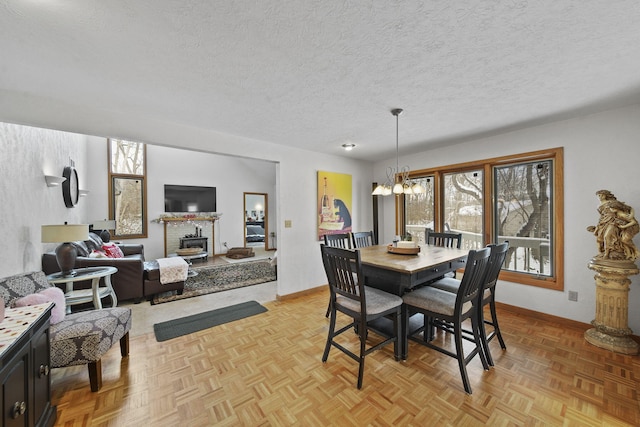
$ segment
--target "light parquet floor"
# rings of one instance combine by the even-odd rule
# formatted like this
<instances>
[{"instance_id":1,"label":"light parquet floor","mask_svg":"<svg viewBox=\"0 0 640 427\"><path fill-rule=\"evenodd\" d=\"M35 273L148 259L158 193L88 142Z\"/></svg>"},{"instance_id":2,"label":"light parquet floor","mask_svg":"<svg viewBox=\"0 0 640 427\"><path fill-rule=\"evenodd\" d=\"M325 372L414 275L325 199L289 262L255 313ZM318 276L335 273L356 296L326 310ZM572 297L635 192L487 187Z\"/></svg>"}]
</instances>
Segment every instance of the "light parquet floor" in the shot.
<instances>
[{"instance_id":1,"label":"light parquet floor","mask_svg":"<svg viewBox=\"0 0 640 427\"><path fill-rule=\"evenodd\" d=\"M496 366L485 372L477 358L468 365L474 394L468 395L464 392L455 359L410 342L409 359L403 362L394 361L391 346L367 356L363 389L356 389L357 363L333 348L326 364L321 361L329 321L324 317L328 293L318 293L289 300L264 303L269 312L161 343L156 342L152 332L132 336L130 344L130 357L121 359L117 345L102 359L104 387L97 393L90 392L86 366L58 369L52 372L53 403L58 407L58 426L290 426L401 426L640 426L639 382L640 376L640 358L616 354L590 345L583 338L584 330L505 311L498 312L508 349L502 352L496 339L491 344ZM356 345L355 334L342 335Z\"/></svg>"}]
</instances>

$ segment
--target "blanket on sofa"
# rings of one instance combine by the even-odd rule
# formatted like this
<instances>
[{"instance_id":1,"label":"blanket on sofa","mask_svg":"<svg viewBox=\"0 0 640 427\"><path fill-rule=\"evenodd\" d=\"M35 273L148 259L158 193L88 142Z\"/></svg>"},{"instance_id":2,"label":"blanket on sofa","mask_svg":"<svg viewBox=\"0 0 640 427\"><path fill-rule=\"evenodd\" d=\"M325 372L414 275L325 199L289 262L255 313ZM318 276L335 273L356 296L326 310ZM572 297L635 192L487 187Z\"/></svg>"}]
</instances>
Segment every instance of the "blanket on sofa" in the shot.
<instances>
[{"instance_id":1,"label":"blanket on sofa","mask_svg":"<svg viewBox=\"0 0 640 427\"><path fill-rule=\"evenodd\" d=\"M188 272L188 263L183 259L179 257L171 257L169 258L162 258L156 259L159 265L160 283L163 284L178 282L183 282L186 280Z\"/></svg>"}]
</instances>

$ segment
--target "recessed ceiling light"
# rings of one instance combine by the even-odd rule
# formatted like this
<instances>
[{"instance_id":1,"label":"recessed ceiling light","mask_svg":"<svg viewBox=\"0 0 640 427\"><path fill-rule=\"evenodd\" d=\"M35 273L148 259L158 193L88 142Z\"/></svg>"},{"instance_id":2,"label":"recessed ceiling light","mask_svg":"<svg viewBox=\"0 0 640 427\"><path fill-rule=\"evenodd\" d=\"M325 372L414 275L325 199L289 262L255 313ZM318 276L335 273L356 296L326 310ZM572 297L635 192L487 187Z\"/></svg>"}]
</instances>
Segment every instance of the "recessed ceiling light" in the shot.
<instances>
[{"instance_id":1,"label":"recessed ceiling light","mask_svg":"<svg viewBox=\"0 0 640 427\"><path fill-rule=\"evenodd\" d=\"M356 145L352 143L344 143L343 145L342 143L342 148L347 151L351 151Z\"/></svg>"}]
</instances>

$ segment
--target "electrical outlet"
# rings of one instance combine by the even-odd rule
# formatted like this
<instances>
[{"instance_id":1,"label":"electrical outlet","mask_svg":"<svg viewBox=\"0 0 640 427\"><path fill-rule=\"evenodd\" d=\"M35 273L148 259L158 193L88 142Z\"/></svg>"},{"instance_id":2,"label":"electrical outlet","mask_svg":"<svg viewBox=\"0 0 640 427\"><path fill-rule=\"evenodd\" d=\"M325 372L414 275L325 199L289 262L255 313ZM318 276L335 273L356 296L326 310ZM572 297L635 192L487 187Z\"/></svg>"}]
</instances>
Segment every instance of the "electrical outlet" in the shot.
<instances>
[{"instance_id":1,"label":"electrical outlet","mask_svg":"<svg viewBox=\"0 0 640 427\"><path fill-rule=\"evenodd\" d=\"M576 291L569 291L568 294L568 300L571 301L578 301L578 292Z\"/></svg>"}]
</instances>

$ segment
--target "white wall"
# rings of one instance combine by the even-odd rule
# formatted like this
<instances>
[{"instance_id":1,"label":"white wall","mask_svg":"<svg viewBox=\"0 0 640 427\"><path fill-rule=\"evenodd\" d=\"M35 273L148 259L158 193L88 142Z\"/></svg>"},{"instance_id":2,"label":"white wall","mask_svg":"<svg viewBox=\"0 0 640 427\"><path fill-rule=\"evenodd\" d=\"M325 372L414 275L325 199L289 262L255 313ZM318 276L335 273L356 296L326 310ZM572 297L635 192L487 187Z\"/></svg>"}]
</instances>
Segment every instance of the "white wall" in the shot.
<instances>
[{"instance_id":1,"label":"white wall","mask_svg":"<svg viewBox=\"0 0 640 427\"><path fill-rule=\"evenodd\" d=\"M46 187L44 175L62 176L64 167L70 165L70 158L74 161L78 171L80 188L86 189L86 138L82 135L0 123L0 230L4 241L0 248L0 277L41 269L41 251L54 249L56 244L41 244L41 226L48 224L62 224L66 221L75 224L82 223L85 218L85 208L84 197L80 199L80 203L74 208L66 208L63 199L61 187Z\"/></svg>"},{"instance_id":2,"label":"white wall","mask_svg":"<svg viewBox=\"0 0 640 427\"><path fill-rule=\"evenodd\" d=\"M595 318L595 295L594 272L587 268L588 262L597 252L595 237L585 229L589 225L595 225L600 217L597 211L598 201L595 192L601 189L611 190L618 199L636 209L636 216L640 210L640 187L638 183L638 170L640 163L640 106L636 105L602 113L535 127L459 144L451 147L430 150L402 158L400 164L408 164L412 170L453 164L555 147L564 147L564 192L565 286L562 292L503 282L497 292L497 301L587 323ZM640 276L633 276L629 298L629 324L634 333L640 333ZM380 229L382 243L391 241L394 233L394 197L381 198L381 213L384 217L384 226ZM378 164L374 167L380 181L383 176L378 172L383 172L389 160ZM579 291L579 301L568 302L568 291ZM640 236L636 236L634 242L639 246Z\"/></svg>"}]
</instances>

